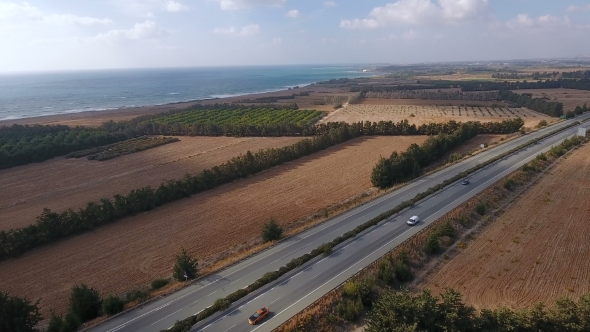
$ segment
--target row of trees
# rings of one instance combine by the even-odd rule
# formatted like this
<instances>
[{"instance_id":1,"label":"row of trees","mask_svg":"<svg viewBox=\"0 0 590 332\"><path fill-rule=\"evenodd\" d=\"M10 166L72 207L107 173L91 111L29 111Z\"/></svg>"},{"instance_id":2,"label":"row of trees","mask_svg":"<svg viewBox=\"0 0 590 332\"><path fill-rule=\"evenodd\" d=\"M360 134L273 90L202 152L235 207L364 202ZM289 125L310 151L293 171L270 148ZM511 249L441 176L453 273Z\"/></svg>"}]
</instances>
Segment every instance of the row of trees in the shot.
<instances>
[{"instance_id":1,"label":"row of trees","mask_svg":"<svg viewBox=\"0 0 590 332\"><path fill-rule=\"evenodd\" d=\"M71 128L67 126L56 126L42 125L26 126L16 125L10 126L6 126L0 127L0 169L22 165L34 162L40 162L58 156L64 155L71 152L114 143L127 139L129 136L122 133L111 133L101 129L79 127Z\"/></svg>"},{"instance_id":2,"label":"row of trees","mask_svg":"<svg viewBox=\"0 0 590 332\"><path fill-rule=\"evenodd\" d=\"M535 111L554 117L559 117L563 115L563 104L560 102L547 102L546 100L539 98L533 98L531 94L526 93L522 94L518 94L511 91L505 90L500 90L498 96L502 99L509 102L517 105L521 107L526 107Z\"/></svg>"},{"instance_id":3,"label":"row of trees","mask_svg":"<svg viewBox=\"0 0 590 332\"><path fill-rule=\"evenodd\" d=\"M460 125L459 129L451 134L442 133L436 136L430 136L420 147L415 143L409 146L405 152L399 153L395 150L389 158L381 158L374 167L371 176L371 181L374 186L383 189L409 178L414 178L420 176L420 169L425 166L429 165L432 161L436 160L451 149L477 135L478 129L476 125L468 123Z\"/></svg>"},{"instance_id":4,"label":"row of trees","mask_svg":"<svg viewBox=\"0 0 590 332\"><path fill-rule=\"evenodd\" d=\"M387 293L374 303L367 322L367 332L449 331L480 331L484 332L521 331L525 332L552 331L590 331L590 295L581 296L577 302L566 298L560 298L555 301L553 306L547 310L543 305L539 303L525 310L517 311L506 308L477 310L473 307L464 303L460 293L451 289L447 289L438 296L433 295L429 290L423 290L420 294L414 295L408 291L391 291Z\"/></svg>"},{"instance_id":5,"label":"row of trees","mask_svg":"<svg viewBox=\"0 0 590 332\"><path fill-rule=\"evenodd\" d=\"M510 82L506 81L502 82L484 82L472 81L461 84L461 89L463 92L468 91L482 91L505 90L532 89L547 89L566 88L582 90L590 90L590 79L560 79L558 80L532 81L528 82L526 81Z\"/></svg>"},{"instance_id":6,"label":"row of trees","mask_svg":"<svg viewBox=\"0 0 590 332\"><path fill-rule=\"evenodd\" d=\"M149 187L132 190L126 195L115 195L113 199L104 198L97 202L89 202L85 208L75 211L71 209L58 213L45 209L34 224L21 228L0 232L0 259L19 255L34 248L57 241L66 237L86 232L100 226L139 212L147 211L170 202L199 193L225 183L252 175L269 168L310 154L327 148L352 138L360 136L360 131L351 125L342 125L322 135L300 141L292 145L281 148L273 148L259 151L255 153L248 152L232 159L220 165L202 171L194 175L187 174L183 179L171 180L162 184L156 189Z\"/></svg>"},{"instance_id":7,"label":"row of trees","mask_svg":"<svg viewBox=\"0 0 590 332\"><path fill-rule=\"evenodd\" d=\"M437 90L439 91L425 90L411 90L409 91L385 91L381 92L375 91L364 92L361 97L368 98L393 99L412 99L435 100L454 100L477 101L496 101L498 96L496 91L473 92L451 91L445 91Z\"/></svg>"}]
</instances>

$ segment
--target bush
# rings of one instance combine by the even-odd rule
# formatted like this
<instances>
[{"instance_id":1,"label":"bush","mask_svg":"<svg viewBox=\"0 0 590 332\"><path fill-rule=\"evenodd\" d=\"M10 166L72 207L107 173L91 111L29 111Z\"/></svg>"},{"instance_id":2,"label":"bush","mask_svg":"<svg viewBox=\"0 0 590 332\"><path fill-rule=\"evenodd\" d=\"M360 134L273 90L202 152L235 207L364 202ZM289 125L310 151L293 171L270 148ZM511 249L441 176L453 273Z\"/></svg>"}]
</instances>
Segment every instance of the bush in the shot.
<instances>
[{"instance_id":1,"label":"bush","mask_svg":"<svg viewBox=\"0 0 590 332\"><path fill-rule=\"evenodd\" d=\"M537 155L535 159L543 161L546 161L547 159L546 155L543 153L539 153L541 154Z\"/></svg>"},{"instance_id":2,"label":"bush","mask_svg":"<svg viewBox=\"0 0 590 332\"><path fill-rule=\"evenodd\" d=\"M274 218L271 218L270 221L265 224L262 231L262 236L263 240L265 243L270 241L279 240L282 236L283 232L283 228L278 224Z\"/></svg>"},{"instance_id":3,"label":"bush","mask_svg":"<svg viewBox=\"0 0 590 332\"><path fill-rule=\"evenodd\" d=\"M482 203L478 203L476 206L476 212L480 215L482 216L485 215L486 211L486 206Z\"/></svg>"},{"instance_id":4,"label":"bush","mask_svg":"<svg viewBox=\"0 0 590 332\"><path fill-rule=\"evenodd\" d=\"M439 230L438 232L440 236L446 236L450 238L454 238L456 236L456 232L454 228L451 224L450 222L446 222Z\"/></svg>"},{"instance_id":5,"label":"bush","mask_svg":"<svg viewBox=\"0 0 590 332\"><path fill-rule=\"evenodd\" d=\"M400 259L395 263L394 268L394 273L397 280L402 283L411 281L414 277L412 271L408 265L407 264L407 263Z\"/></svg>"},{"instance_id":6,"label":"bush","mask_svg":"<svg viewBox=\"0 0 590 332\"><path fill-rule=\"evenodd\" d=\"M450 155L448 159L448 163L451 163L459 160L463 158L463 155L460 153L455 152L455 153L450 154Z\"/></svg>"},{"instance_id":7,"label":"bush","mask_svg":"<svg viewBox=\"0 0 590 332\"><path fill-rule=\"evenodd\" d=\"M102 301L97 290L93 288L89 288L84 284L73 286L69 301L69 311L81 322L86 322L98 316L101 308Z\"/></svg>"},{"instance_id":8,"label":"bush","mask_svg":"<svg viewBox=\"0 0 590 332\"><path fill-rule=\"evenodd\" d=\"M341 108L344 106L340 103L337 104L332 107L336 110Z\"/></svg>"},{"instance_id":9,"label":"bush","mask_svg":"<svg viewBox=\"0 0 590 332\"><path fill-rule=\"evenodd\" d=\"M124 307L124 301L118 297L113 295L110 295L103 299L102 306L102 312L110 316L114 315L122 311Z\"/></svg>"},{"instance_id":10,"label":"bush","mask_svg":"<svg viewBox=\"0 0 590 332\"><path fill-rule=\"evenodd\" d=\"M126 302L132 302L136 301L139 302L143 302L149 298L149 293L145 291L141 290L132 290L126 294Z\"/></svg>"},{"instance_id":11,"label":"bush","mask_svg":"<svg viewBox=\"0 0 590 332\"><path fill-rule=\"evenodd\" d=\"M30 331L36 331L35 327L42 318L39 312L38 302L32 303L29 299L10 296L8 293L0 292L0 330L5 331L21 331L25 332Z\"/></svg>"},{"instance_id":12,"label":"bush","mask_svg":"<svg viewBox=\"0 0 590 332\"><path fill-rule=\"evenodd\" d=\"M336 306L336 311L339 316L346 320L350 322L356 321L362 313L364 309L362 303L360 300L361 299L351 300L347 300L349 299L343 301Z\"/></svg>"},{"instance_id":13,"label":"bush","mask_svg":"<svg viewBox=\"0 0 590 332\"><path fill-rule=\"evenodd\" d=\"M232 302L229 300L225 298L218 298L214 303L212 307L214 309L216 309L216 311L222 311L226 310L231 306Z\"/></svg>"},{"instance_id":14,"label":"bush","mask_svg":"<svg viewBox=\"0 0 590 332\"><path fill-rule=\"evenodd\" d=\"M390 259L382 259L378 265L377 278L381 280L385 283L389 285L392 285L395 281L395 276L394 267Z\"/></svg>"},{"instance_id":15,"label":"bush","mask_svg":"<svg viewBox=\"0 0 590 332\"><path fill-rule=\"evenodd\" d=\"M196 259L192 258L192 256L186 252L187 251L183 248L180 254L176 256L176 263L173 269L173 277L179 281L183 281L190 280L195 278L197 274L197 267L198 263Z\"/></svg>"},{"instance_id":16,"label":"bush","mask_svg":"<svg viewBox=\"0 0 590 332\"><path fill-rule=\"evenodd\" d=\"M505 189L512 191L513 187L515 183L512 179L507 179L504 183L504 185L503 185Z\"/></svg>"},{"instance_id":17,"label":"bush","mask_svg":"<svg viewBox=\"0 0 590 332\"><path fill-rule=\"evenodd\" d=\"M155 290L159 289L167 285L170 282L166 279L161 279L162 278L158 279L154 279L156 280L152 281L151 286L152 289Z\"/></svg>"},{"instance_id":18,"label":"bush","mask_svg":"<svg viewBox=\"0 0 590 332\"><path fill-rule=\"evenodd\" d=\"M441 249L438 236L439 235L434 232L432 233L431 233L428 239L424 249L425 253L429 255L439 253Z\"/></svg>"},{"instance_id":19,"label":"bush","mask_svg":"<svg viewBox=\"0 0 590 332\"><path fill-rule=\"evenodd\" d=\"M548 124L546 120L542 120L538 123L537 127L541 128L542 127L547 126Z\"/></svg>"}]
</instances>

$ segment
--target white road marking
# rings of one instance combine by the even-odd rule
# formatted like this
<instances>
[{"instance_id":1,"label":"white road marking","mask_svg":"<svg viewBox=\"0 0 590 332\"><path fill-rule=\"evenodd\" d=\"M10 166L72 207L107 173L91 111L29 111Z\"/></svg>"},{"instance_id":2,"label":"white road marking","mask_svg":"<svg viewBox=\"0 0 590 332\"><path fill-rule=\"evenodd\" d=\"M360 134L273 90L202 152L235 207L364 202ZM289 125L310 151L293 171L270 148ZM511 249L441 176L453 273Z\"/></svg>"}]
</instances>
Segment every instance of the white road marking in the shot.
<instances>
[{"instance_id":1,"label":"white road marking","mask_svg":"<svg viewBox=\"0 0 590 332\"><path fill-rule=\"evenodd\" d=\"M224 331L225 332L229 331L230 330L236 326L238 324L234 324L233 326Z\"/></svg>"},{"instance_id":2,"label":"white road marking","mask_svg":"<svg viewBox=\"0 0 590 332\"><path fill-rule=\"evenodd\" d=\"M182 310L182 308L168 315L153 323L150 325L153 325L161 321L166 318L167 318L172 315Z\"/></svg>"}]
</instances>

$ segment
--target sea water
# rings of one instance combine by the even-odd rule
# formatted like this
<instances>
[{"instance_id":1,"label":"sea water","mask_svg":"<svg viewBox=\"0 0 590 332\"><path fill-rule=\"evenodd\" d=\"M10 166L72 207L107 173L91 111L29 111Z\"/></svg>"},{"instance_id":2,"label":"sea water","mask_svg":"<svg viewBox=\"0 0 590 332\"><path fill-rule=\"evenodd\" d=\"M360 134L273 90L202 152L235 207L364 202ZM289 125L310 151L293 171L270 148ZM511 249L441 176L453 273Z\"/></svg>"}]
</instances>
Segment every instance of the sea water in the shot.
<instances>
[{"instance_id":1,"label":"sea water","mask_svg":"<svg viewBox=\"0 0 590 332\"><path fill-rule=\"evenodd\" d=\"M270 66L146 69L83 71L10 74L0 74L0 120L15 119L62 114L164 104L282 90L290 87L301 86L331 79L360 77L372 75L363 66L325 65L302 65L298 66Z\"/></svg>"}]
</instances>

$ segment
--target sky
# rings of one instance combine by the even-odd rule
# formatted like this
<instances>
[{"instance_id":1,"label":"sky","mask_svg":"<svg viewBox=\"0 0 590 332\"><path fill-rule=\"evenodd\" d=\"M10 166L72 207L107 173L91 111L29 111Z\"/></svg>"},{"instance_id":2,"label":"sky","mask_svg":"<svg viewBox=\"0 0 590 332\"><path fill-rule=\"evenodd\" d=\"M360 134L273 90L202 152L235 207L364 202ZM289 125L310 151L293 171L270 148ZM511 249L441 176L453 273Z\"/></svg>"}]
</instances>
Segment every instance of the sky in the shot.
<instances>
[{"instance_id":1,"label":"sky","mask_svg":"<svg viewBox=\"0 0 590 332\"><path fill-rule=\"evenodd\" d=\"M61 0L0 0L0 72L130 68L305 64L368 64L377 63L400 64L427 62L472 61L564 57L590 55L590 0L399 0L395 1L359 0Z\"/></svg>"}]
</instances>

